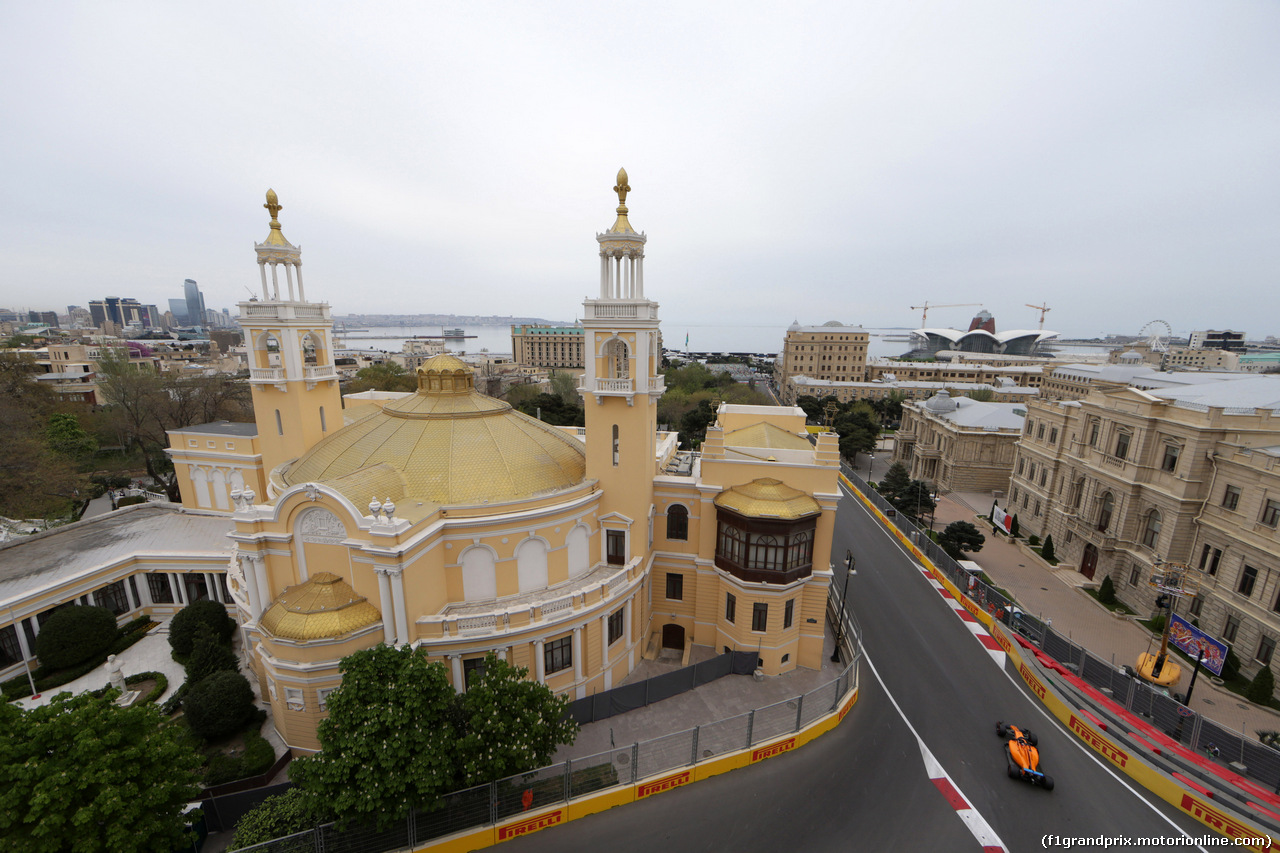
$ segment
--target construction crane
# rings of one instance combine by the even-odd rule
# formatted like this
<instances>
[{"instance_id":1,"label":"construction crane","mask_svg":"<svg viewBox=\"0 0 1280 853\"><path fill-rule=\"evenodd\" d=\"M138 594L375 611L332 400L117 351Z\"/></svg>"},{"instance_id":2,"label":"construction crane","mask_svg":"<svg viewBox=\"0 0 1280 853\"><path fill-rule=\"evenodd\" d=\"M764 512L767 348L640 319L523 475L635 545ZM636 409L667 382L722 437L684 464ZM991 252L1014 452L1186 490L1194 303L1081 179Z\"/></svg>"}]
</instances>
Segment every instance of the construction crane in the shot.
<instances>
[{"instance_id":1,"label":"construction crane","mask_svg":"<svg viewBox=\"0 0 1280 853\"><path fill-rule=\"evenodd\" d=\"M921 328L926 328L927 312L930 307L937 308L964 307L980 307L982 303L952 304L931 304L926 301L923 306L911 306L911 310L922 310Z\"/></svg>"},{"instance_id":2,"label":"construction crane","mask_svg":"<svg viewBox=\"0 0 1280 853\"><path fill-rule=\"evenodd\" d=\"M1041 305L1025 304L1026 306L1040 311L1039 325L1039 329L1043 330L1045 315L1051 309L1046 305Z\"/></svg>"}]
</instances>

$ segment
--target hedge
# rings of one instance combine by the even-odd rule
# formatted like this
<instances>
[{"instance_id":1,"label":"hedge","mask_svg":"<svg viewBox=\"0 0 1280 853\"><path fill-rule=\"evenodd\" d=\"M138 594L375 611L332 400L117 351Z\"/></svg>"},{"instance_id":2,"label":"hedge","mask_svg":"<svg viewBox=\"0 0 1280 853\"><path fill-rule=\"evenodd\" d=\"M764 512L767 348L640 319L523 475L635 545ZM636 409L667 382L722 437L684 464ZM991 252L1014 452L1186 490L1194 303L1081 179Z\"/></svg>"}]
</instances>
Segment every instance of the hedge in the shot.
<instances>
[{"instance_id":1,"label":"hedge","mask_svg":"<svg viewBox=\"0 0 1280 853\"><path fill-rule=\"evenodd\" d=\"M106 654L109 647L119 634L115 618L105 607L73 605L55 611L41 626L35 642L35 653L42 665L54 669L73 667Z\"/></svg>"},{"instance_id":2,"label":"hedge","mask_svg":"<svg viewBox=\"0 0 1280 853\"><path fill-rule=\"evenodd\" d=\"M175 657L191 655L196 633L201 625L207 625L223 644L229 642L235 630L235 622L227 613L225 606L211 599L203 599L191 603L178 612L169 623L169 641Z\"/></svg>"}]
</instances>

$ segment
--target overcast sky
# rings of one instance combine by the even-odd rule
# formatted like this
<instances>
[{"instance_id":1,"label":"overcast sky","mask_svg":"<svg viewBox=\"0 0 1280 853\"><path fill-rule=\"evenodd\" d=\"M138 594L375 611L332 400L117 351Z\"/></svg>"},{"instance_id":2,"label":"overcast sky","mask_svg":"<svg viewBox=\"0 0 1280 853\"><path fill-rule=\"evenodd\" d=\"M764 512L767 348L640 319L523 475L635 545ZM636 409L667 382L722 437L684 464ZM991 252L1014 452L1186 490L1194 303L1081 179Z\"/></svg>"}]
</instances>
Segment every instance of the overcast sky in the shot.
<instances>
[{"instance_id":1,"label":"overcast sky","mask_svg":"<svg viewBox=\"0 0 1280 853\"><path fill-rule=\"evenodd\" d=\"M1047 328L1073 335L1129 332L1162 318L1179 333L1210 327L1280 335L1280 3L1272 2L964 2L710 3L0 3L0 157L5 165L0 225L0 306L58 311L112 294L166 306L188 276L199 281L210 307L232 307L259 286L253 244L268 234L264 192L278 191L284 234L303 249L307 293L341 313L496 313L572 320L599 284L596 233L612 225L616 169L629 172L631 222L648 234L645 289L673 330L695 325L817 324L830 319L870 326L919 326L921 303L980 303L995 314L998 329L1035 328L1040 314L1024 303L1048 303ZM966 325L975 307L931 310L928 325Z\"/></svg>"}]
</instances>

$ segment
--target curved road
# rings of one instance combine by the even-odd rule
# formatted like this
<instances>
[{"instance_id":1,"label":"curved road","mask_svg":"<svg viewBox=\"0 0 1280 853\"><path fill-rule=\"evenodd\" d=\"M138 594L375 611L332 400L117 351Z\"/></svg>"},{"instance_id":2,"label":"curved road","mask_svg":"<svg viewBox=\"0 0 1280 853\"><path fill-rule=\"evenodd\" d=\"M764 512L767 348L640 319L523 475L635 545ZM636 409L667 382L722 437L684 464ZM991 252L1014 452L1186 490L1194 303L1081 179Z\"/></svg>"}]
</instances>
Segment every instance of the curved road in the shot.
<instances>
[{"instance_id":1,"label":"curved road","mask_svg":"<svg viewBox=\"0 0 1280 853\"><path fill-rule=\"evenodd\" d=\"M1159 836L1208 834L1209 830L1118 776L1044 713L1016 676L1001 670L905 553L855 499L845 497L840 506L832 554L853 550L859 570L849 584L849 600L862 627L868 660L861 668L861 698L840 727L801 749L721 776L502 844L511 853L599 849L614 851L882 851L915 850L978 851L983 848L928 777L917 741L889 698L889 694L959 789L1011 851L1042 850L1041 836ZM998 717L1025 725L1037 732L1045 770L1056 778L1052 793L1007 778L1001 744L993 729ZM843 566L837 566L836 585L843 588Z\"/></svg>"}]
</instances>

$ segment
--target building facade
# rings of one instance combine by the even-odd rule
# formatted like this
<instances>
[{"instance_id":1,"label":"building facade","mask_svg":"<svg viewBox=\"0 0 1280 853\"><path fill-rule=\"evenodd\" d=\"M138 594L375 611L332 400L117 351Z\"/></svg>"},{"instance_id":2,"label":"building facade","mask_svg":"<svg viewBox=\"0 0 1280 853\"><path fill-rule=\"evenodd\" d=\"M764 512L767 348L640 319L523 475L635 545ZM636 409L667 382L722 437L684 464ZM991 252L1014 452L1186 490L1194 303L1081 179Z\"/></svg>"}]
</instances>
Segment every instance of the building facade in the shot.
<instances>
[{"instance_id":1,"label":"building facade","mask_svg":"<svg viewBox=\"0 0 1280 853\"><path fill-rule=\"evenodd\" d=\"M784 340L783 348L778 358L777 383L780 392L785 391L789 377L802 376L836 382L861 382L867 379L866 370L869 335L862 327L845 325L834 320L819 326L801 326L797 321L788 328Z\"/></svg>"},{"instance_id":2,"label":"building facade","mask_svg":"<svg viewBox=\"0 0 1280 853\"><path fill-rule=\"evenodd\" d=\"M904 403L902 427L897 431L893 460L905 464L912 480L923 480L944 491L1002 491L1007 489L1027 409L1024 403L982 402L963 397L952 398L946 390L940 390L926 401Z\"/></svg>"},{"instance_id":3,"label":"building facade","mask_svg":"<svg viewBox=\"0 0 1280 853\"><path fill-rule=\"evenodd\" d=\"M555 368L580 370L585 367L584 330L581 325L570 326L520 325L511 325L513 361L521 366L549 369Z\"/></svg>"}]
</instances>

